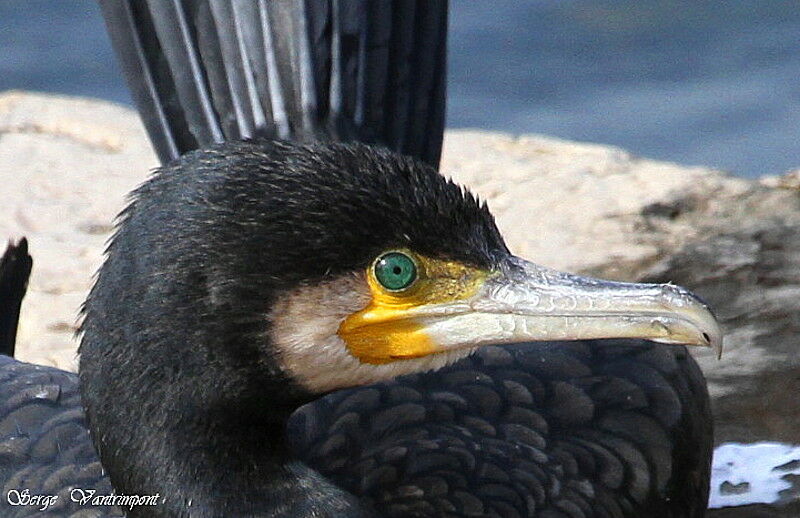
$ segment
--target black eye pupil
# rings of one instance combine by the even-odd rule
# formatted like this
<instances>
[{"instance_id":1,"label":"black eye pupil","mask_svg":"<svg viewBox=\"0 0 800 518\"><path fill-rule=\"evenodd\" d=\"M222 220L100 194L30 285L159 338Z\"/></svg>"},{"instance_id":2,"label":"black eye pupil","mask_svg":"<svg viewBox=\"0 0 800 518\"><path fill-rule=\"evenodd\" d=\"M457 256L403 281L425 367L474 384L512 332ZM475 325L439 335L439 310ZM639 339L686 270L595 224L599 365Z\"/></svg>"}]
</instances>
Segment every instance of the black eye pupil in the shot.
<instances>
[{"instance_id":1,"label":"black eye pupil","mask_svg":"<svg viewBox=\"0 0 800 518\"><path fill-rule=\"evenodd\" d=\"M402 271L402 268L398 267L400 266L396 266L393 268L393 272L395 275L399 275Z\"/></svg>"}]
</instances>

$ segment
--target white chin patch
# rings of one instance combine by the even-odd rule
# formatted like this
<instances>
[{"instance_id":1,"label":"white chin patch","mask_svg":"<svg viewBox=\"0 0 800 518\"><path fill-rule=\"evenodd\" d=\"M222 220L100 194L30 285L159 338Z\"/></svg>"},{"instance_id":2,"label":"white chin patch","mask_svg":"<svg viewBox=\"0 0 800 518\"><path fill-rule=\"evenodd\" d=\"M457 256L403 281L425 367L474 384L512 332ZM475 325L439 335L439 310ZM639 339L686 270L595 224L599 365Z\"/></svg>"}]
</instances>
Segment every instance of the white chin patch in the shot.
<instances>
[{"instance_id":1,"label":"white chin patch","mask_svg":"<svg viewBox=\"0 0 800 518\"><path fill-rule=\"evenodd\" d=\"M269 316L271 324L271 339L283 370L310 391L318 393L354 386L389 380L401 375L435 370L441 368L469 355L474 349L462 349L379 365L364 363L350 353L344 342L337 334L339 326L345 318L367 306L372 298L363 272L344 276L312 286L302 286L282 296L275 304Z\"/></svg>"}]
</instances>

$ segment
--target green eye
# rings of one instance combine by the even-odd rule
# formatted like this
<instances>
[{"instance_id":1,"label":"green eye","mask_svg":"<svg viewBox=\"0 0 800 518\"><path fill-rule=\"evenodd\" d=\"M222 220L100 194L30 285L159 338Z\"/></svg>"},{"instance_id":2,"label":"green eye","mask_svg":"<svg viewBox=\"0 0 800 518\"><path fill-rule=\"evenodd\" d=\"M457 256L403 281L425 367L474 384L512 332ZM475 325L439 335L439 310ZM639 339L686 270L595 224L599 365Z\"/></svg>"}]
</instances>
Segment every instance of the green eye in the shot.
<instances>
[{"instance_id":1,"label":"green eye","mask_svg":"<svg viewBox=\"0 0 800 518\"><path fill-rule=\"evenodd\" d=\"M402 290L412 285L417 278L417 267L414 261L406 254L399 252L390 252L380 257L374 267L375 277L382 286L388 290L395 291Z\"/></svg>"}]
</instances>

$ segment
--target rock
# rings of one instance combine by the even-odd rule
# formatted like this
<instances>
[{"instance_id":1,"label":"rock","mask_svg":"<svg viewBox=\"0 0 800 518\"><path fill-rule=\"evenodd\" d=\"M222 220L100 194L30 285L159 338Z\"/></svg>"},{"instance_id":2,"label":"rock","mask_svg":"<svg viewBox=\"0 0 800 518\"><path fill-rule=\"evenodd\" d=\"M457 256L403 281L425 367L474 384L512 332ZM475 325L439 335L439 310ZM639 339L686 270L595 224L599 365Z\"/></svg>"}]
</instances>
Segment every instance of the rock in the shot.
<instances>
[{"instance_id":1,"label":"rock","mask_svg":"<svg viewBox=\"0 0 800 518\"><path fill-rule=\"evenodd\" d=\"M689 244L654 267L644 279L656 281L670 280L693 287L716 308L718 316L726 331L726 349L722 361L697 355L709 382L717 418L716 435L718 441L753 442L767 439L800 444L800 431L796 426L800 408L800 360L798 353L800 342L800 228L796 217L780 218L779 211L763 206L754 209L748 222L739 228L720 228L720 232Z\"/></svg>"},{"instance_id":2,"label":"rock","mask_svg":"<svg viewBox=\"0 0 800 518\"><path fill-rule=\"evenodd\" d=\"M449 131L446 136L442 164L443 173L469 186L488 202L512 250L520 255L555 268L588 272L616 279L636 279L664 257L713 230L717 222L708 218L726 217L742 199L768 197L791 198L789 191L763 187L753 182L702 167L689 167L639 158L614 147L569 142L541 136L514 137L502 134L473 131Z\"/></svg>"},{"instance_id":3,"label":"rock","mask_svg":"<svg viewBox=\"0 0 800 518\"><path fill-rule=\"evenodd\" d=\"M800 501L796 501L788 505L779 507L763 504L759 504L711 510L707 514L708 518L795 518L800 515Z\"/></svg>"},{"instance_id":4,"label":"rock","mask_svg":"<svg viewBox=\"0 0 800 518\"><path fill-rule=\"evenodd\" d=\"M718 443L769 440L800 444L796 416L800 414L800 354L796 353L800 328L800 173L754 181L731 177L719 171L643 159L616 148L530 135L518 137L481 131L450 130L446 133L442 172L467 185L489 203L513 252L547 266L623 280L673 281L696 291L715 306L727 335L723 359L719 362L709 350L693 351L706 374L713 399ZM17 351L23 360L73 369L76 343L72 336L78 310L101 259L114 217L124 204L124 195L143 179L157 163L134 111L99 101L17 92L0 94L0 174L6 183L0 193L0 236L28 236L35 265L29 293L23 305Z\"/></svg>"},{"instance_id":5,"label":"rock","mask_svg":"<svg viewBox=\"0 0 800 518\"><path fill-rule=\"evenodd\" d=\"M93 274L101 264L103 248L115 216L123 206L125 194L143 180L157 163L137 117L131 110L105 102L18 92L0 94L0 177L4 179L0 195L0 239L28 236L35 262L28 293L23 303L17 350L23 360L75 370L76 343L73 336L80 306L90 286Z\"/></svg>"}]
</instances>

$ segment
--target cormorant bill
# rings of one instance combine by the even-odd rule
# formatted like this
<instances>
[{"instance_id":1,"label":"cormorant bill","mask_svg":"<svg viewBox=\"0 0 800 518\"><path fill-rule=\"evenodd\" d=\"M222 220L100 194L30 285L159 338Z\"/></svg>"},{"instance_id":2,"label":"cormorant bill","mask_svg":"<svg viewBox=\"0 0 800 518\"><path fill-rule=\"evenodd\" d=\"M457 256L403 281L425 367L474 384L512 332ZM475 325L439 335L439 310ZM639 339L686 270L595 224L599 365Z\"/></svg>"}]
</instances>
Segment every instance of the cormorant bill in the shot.
<instances>
[{"instance_id":1,"label":"cormorant bill","mask_svg":"<svg viewBox=\"0 0 800 518\"><path fill-rule=\"evenodd\" d=\"M25 294L32 266L32 259L28 253L27 239L23 238L16 244L10 241L0 261L0 312L0 354L13 356L17 331L20 307Z\"/></svg>"},{"instance_id":2,"label":"cormorant bill","mask_svg":"<svg viewBox=\"0 0 800 518\"><path fill-rule=\"evenodd\" d=\"M708 400L702 376L685 348L635 340L554 342L499 346L487 344L534 340L629 337L720 346L721 336L712 315L700 300L679 287L607 283L554 272L511 256L485 206L420 162L358 144L300 144L259 140L221 143L172 161L137 191L120 224L87 305L81 354L81 389L93 440L118 495L160 495L156 506L131 506L129 516L701 516L706 502L711 440ZM309 26L319 28L314 44L329 51L298 53L299 70L327 73L317 58L330 52L330 71L346 51L354 52L347 77L363 77L372 22L345 2L227 3L210 1L104 3L104 11L128 13L131 46L120 48L167 74L139 77L155 94L148 100L187 114L185 124L169 116L169 142L207 145L215 117L246 128L232 92L248 82L245 62L238 82L224 36L247 34L253 18L236 16L236 10L258 7L263 40L298 42ZM62 490L62 515L88 508L68 504L74 476L97 477L99 464L86 455L89 435L77 423L74 376L3 359L2 423L13 421L14 455L4 460L5 487L23 482L36 494ZM389 41L403 40L401 27L419 29L440 2L393 2ZM33 374L50 376L49 391L24 391L17 382ZM424 107L425 88L412 88L402 106ZM284 5L297 23L265 26ZM231 93L215 92L223 68ZM299 126L289 123L289 137L307 140ZM316 120L301 102L297 120ZM341 116L360 129L357 109ZM219 46L205 29L211 19L217 27ZM376 141L398 148L381 128ZM391 78L405 60L396 59L385 74ZM334 27L354 27L355 41ZM325 123L321 137L336 140ZM321 86L336 92L336 79ZM230 4L233 18L218 9ZM335 390L383 380L367 387ZM415 116L401 125L426 121Z\"/></svg>"}]
</instances>

